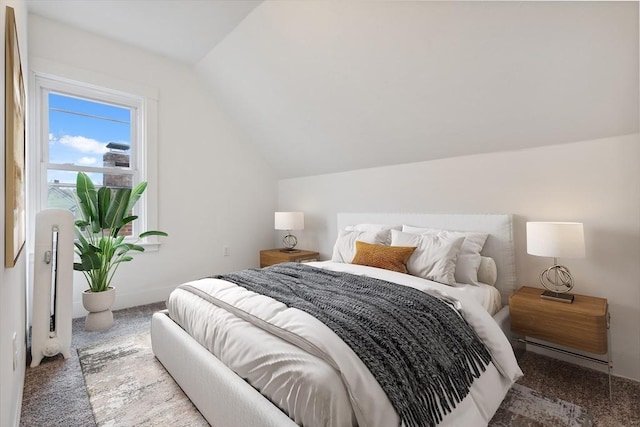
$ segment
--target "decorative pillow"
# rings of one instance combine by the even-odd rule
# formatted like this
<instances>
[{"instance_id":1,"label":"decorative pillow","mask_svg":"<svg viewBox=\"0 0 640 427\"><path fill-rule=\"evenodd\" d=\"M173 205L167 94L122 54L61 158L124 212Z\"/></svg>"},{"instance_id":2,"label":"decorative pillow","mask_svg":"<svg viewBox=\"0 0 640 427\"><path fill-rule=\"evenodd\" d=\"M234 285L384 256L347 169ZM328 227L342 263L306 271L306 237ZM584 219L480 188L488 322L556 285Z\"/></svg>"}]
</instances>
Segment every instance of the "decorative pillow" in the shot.
<instances>
[{"instance_id":1,"label":"decorative pillow","mask_svg":"<svg viewBox=\"0 0 640 427\"><path fill-rule=\"evenodd\" d=\"M481 256L480 266L478 270L478 281L484 283L494 286L497 280L497 268L495 262L493 258Z\"/></svg>"},{"instance_id":2,"label":"decorative pillow","mask_svg":"<svg viewBox=\"0 0 640 427\"><path fill-rule=\"evenodd\" d=\"M371 231L356 231L340 230L334 246L331 261L343 263L351 263L356 252L355 242L358 240L372 244L384 244L389 238L390 230L383 230L375 232Z\"/></svg>"},{"instance_id":3,"label":"decorative pillow","mask_svg":"<svg viewBox=\"0 0 640 427\"><path fill-rule=\"evenodd\" d=\"M464 237L443 236L436 234L414 234L401 232L396 230L392 230L392 246L415 246L416 250L412 254L407 263L407 268L410 274L448 285L455 284L455 273L457 257L463 243Z\"/></svg>"},{"instance_id":4,"label":"decorative pillow","mask_svg":"<svg viewBox=\"0 0 640 427\"><path fill-rule=\"evenodd\" d=\"M345 227L345 230L350 231L360 231L373 232L388 231L392 229L402 230L402 225L375 224L363 223ZM391 235L389 231L387 240L383 243L390 246L391 239Z\"/></svg>"},{"instance_id":5,"label":"decorative pillow","mask_svg":"<svg viewBox=\"0 0 640 427\"><path fill-rule=\"evenodd\" d=\"M417 247L392 246L371 244L360 241L356 241L356 253L351 264L363 265L380 268L403 273L407 273L407 261Z\"/></svg>"},{"instance_id":6,"label":"decorative pillow","mask_svg":"<svg viewBox=\"0 0 640 427\"><path fill-rule=\"evenodd\" d=\"M465 284L478 284L478 270L480 266L481 257L480 253L488 237L488 233L474 232L464 232L415 227L403 225L403 232L415 234L436 234L445 237L464 237L464 241L457 259L455 273L455 282Z\"/></svg>"}]
</instances>

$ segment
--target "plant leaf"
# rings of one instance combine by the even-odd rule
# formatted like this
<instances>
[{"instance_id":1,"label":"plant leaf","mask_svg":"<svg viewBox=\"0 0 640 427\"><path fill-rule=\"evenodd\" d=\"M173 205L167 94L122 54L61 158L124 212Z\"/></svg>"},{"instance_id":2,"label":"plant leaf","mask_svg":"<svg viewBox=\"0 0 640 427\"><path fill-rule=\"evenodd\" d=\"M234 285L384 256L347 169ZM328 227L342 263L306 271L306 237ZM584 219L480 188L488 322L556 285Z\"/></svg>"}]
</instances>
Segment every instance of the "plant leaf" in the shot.
<instances>
[{"instance_id":1,"label":"plant leaf","mask_svg":"<svg viewBox=\"0 0 640 427\"><path fill-rule=\"evenodd\" d=\"M81 227L86 227L90 225L89 222L88 222L84 220L76 220L75 222L75 226L78 227L83 228Z\"/></svg>"},{"instance_id":2,"label":"plant leaf","mask_svg":"<svg viewBox=\"0 0 640 427\"><path fill-rule=\"evenodd\" d=\"M123 226L133 221L139 217L137 215L133 215L131 216L130 216L123 218L122 223ZM128 210L127 213L129 212Z\"/></svg>"},{"instance_id":3,"label":"plant leaf","mask_svg":"<svg viewBox=\"0 0 640 427\"><path fill-rule=\"evenodd\" d=\"M124 215L127 211L127 203L131 193L131 189L118 189L115 194L110 203L105 217L106 226L110 231L110 235L116 236L122 225Z\"/></svg>"},{"instance_id":4,"label":"plant leaf","mask_svg":"<svg viewBox=\"0 0 640 427\"><path fill-rule=\"evenodd\" d=\"M76 180L76 193L83 219L91 225L94 232L99 231L98 214L98 196L94 185L88 175L83 172L78 172Z\"/></svg>"},{"instance_id":5,"label":"plant leaf","mask_svg":"<svg viewBox=\"0 0 640 427\"><path fill-rule=\"evenodd\" d=\"M111 199L111 189L107 187L101 187L98 191L98 220L100 224L100 228L103 229L108 228L106 221L106 217L109 207Z\"/></svg>"},{"instance_id":6,"label":"plant leaf","mask_svg":"<svg viewBox=\"0 0 640 427\"><path fill-rule=\"evenodd\" d=\"M125 212L132 212L135 205L140 198L142 194L143 194L147 187L147 182L142 181L133 188L130 195Z\"/></svg>"},{"instance_id":7,"label":"plant leaf","mask_svg":"<svg viewBox=\"0 0 640 427\"><path fill-rule=\"evenodd\" d=\"M87 271L96 270L100 269L101 263L101 257L97 253L93 252L94 253L85 253L81 255L81 263L82 271ZM75 269L75 264L74 267Z\"/></svg>"},{"instance_id":8,"label":"plant leaf","mask_svg":"<svg viewBox=\"0 0 640 427\"><path fill-rule=\"evenodd\" d=\"M161 231L157 231L153 230L155 231L147 231L140 234L139 237L142 238L149 236L162 236L166 237L169 235L165 232Z\"/></svg>"},{"instance_id":9,"label":"plant leaf","mask_svg":"<svg viewBox=\"0 0 640 427\"><path fill-rule=\"evenodd\" d=\"M141 246L131 243L123 243L117 247L120 248L126 248L126 250L120 252L123 253L124 253L130 250L138 251L140 252L144 252L144 248Z\"/></svg>"},{"instance_id":10,"label":"plant leaf","mask_svg":"<svg viewBox=\"0 0 640 427\"><path fill-rule=\"evenodd\" d=\"M84 253L85 252L100 252L100 248L96 247L96 246L91 244L84 236L82 233L77 232L76 235L78 238L78 242L76 243L76 247Z\"/></svg>"}]
</instances>

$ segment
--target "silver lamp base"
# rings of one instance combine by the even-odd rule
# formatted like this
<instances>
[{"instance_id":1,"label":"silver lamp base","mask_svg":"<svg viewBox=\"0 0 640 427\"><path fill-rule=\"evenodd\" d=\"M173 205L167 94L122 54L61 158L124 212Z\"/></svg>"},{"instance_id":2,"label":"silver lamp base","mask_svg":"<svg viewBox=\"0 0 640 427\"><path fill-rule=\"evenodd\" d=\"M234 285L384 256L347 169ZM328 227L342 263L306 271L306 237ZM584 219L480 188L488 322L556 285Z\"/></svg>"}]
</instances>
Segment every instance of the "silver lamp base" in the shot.
<instances>
[{"instance_id":1,"label":"silver lamp base","mask_svg":"<svg viewBox=\"0 0 640 427\"><path fill-rule=\"evenodd\" d=\"M284 248L280 250L282 251L280 252L287 252L291 253L296 252L301 252L298 250L294 249L297 244L297 239L295 235L291 234L286 234L288 235L285 235L282 241L283 241Z\"/></svg>"},{"instance_id":2,"label":"silver lamp base","mask_svg":"<svg viewBox=\"0 0 640 427\"><path fill-rule=\"evenodd\" d=\"M574 299L574 295L567 293L573 288L574 284L573 278L567 267L556 264L558 259L554 258L554 265L543 271L540 275L540 282L546 290L541 294L541 298L567 303L572 303Z\"/></svg>"},{"instance_id":3,"label":"silver lamp base","mask_svg":"<svg viewBox=\"0 0 640 427\"><path fill-rule=\"evenodd\" d=\"M563 293L559 293L548 290L546 290L539 296L543 299L545 299L566 303L572 303L574 299L574 295L573 294Z\"/></svg>"}]
</instances>

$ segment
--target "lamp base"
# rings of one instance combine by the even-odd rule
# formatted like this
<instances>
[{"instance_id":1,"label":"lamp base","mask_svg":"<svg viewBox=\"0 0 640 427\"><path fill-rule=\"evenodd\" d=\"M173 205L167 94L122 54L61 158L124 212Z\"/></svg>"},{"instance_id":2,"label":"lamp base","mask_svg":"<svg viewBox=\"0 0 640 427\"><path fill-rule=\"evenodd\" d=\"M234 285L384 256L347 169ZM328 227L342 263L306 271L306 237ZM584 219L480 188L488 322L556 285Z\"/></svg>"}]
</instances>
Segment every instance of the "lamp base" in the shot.
<instances>
[{"instance_id":1,"label":"lamp base","mask_svg":"<svg viewBox=\"0 0 640 427\"><path fill-rule=\"evenodd\" d=\"M541 298L560 302L567 303L572 303L574 299L574 295L573 294L563 293L559 293L547 290L543 292L540 296Z\"/></svg>"},{"instance_id":2,"label":"lamp base","mask_svg":"<svg viewBox=\"0 0 640 427\"><path fill-rule=\"evenodd\" d=\"M301 250L292 248L283 248L279 250L281 251L279 252L294 253L301 252Z\"/></svg>"}]
</instances>

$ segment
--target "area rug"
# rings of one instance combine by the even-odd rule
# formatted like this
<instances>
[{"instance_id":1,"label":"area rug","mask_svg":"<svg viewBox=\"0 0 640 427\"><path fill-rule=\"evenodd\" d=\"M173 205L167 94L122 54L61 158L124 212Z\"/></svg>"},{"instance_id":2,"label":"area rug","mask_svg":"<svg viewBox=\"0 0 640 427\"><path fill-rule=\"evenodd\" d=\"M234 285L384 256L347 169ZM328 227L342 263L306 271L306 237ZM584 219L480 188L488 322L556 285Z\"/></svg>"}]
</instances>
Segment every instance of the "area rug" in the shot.
<instances>
[{"instance_id":1,"label":"area rug","mask_svg":"<svg viewBox=\"0 0 640 427\"><path fill-rule=\"evenodd\" d=\"M207 426L208 424L152 353L149 333L123 337L82 348L78 352L95 420L98 426L155 426L159 425L182 426ZM522 385L516 384L509 392L489 425L493 427L583 426L588 427L594 424L587 410L575 404L543 395Z\"/></svg>"},{"instance_id":2,"label":"area rug","mask_svg":"<svg viewBox=\"0 0 640 427\"><path fill-rule=\"evenodd\" d=\"M577 405L560 399L546 396L532 389L516 383L510 390L489 425L493 427L532 427L545 426L590 427L594 425L593 419L588 411Z\"/></svg>"},{"instance_id":3,"label":"area rug","mask_svg":"<svg viewBox=\"0 0 640 427\"><path fill-rule=\"evenodd\" d=\"M102 426L205 426L209 425L153 354L151 347L150 335L145 333L123 337L78 349L79 358L96 424Z\"/></svg>"}]
</instances>

